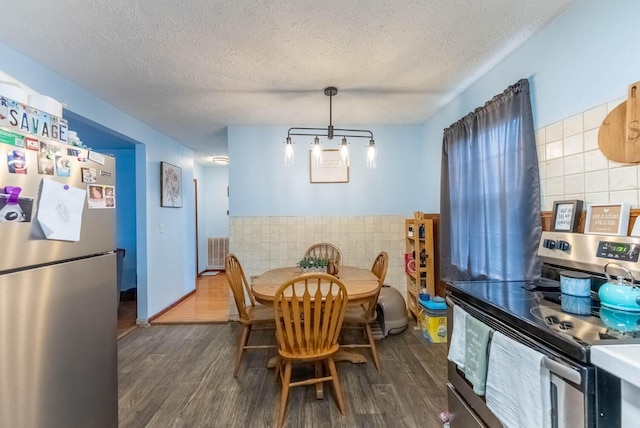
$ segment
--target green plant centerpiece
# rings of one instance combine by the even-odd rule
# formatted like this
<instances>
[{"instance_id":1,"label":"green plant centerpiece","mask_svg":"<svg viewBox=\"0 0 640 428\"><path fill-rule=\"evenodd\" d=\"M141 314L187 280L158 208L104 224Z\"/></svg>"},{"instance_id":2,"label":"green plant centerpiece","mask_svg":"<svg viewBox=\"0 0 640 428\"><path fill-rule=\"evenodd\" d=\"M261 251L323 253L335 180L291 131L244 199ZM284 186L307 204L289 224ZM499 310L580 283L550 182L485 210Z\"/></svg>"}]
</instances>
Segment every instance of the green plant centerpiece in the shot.
<instances>
[{"instance_id":1,"label":"green plant centerpiece","mask_svg":"<svg viewBox=\"0 0 640 428\"><path fill-rule=\"evenodd\" d=\"M328 260L320 258L310 257L305 257L298 262L298 266L301 268L302 272L327 272Z\"/></svg>"}]
</instances>

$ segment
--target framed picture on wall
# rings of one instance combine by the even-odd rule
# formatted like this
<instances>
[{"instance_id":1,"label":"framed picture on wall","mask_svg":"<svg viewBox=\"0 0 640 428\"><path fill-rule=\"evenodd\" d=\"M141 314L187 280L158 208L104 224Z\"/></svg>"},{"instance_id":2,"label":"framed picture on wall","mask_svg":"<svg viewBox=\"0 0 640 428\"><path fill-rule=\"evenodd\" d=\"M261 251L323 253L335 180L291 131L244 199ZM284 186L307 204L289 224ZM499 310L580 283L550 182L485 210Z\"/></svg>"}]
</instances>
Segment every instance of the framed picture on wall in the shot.
<instances>
[{"instance_id":1,"label":"framed picture on wall","mask_svg":"<svg viewBox=\"0 0 640 428\"><path fill-rule=\"evenodd\" d=\"M561 232L577 232L578 228L578 219L582 210L583 205L583 201L579 200L569 200L565 201L554 201L551 228L552 231Z\"/></svg>"},{"instance_id":2,"label":"framed picture on wall","mask_svg":"<svg viewBox=\"0 0 640 428\"><path fill-rule=\"evenodd\" d=\"M627 203L618 203L616 204L590 204L587 209L587 214L585 226L585 233L590 234L613 235L626 236L629 224L630 210L630 205Z\"/></svg>"},{"instance_id":3,"label":"framed picture on wall","mask_svg":"<svg viewBox=\"0 0 640 428\"><path fill-rule=\"evenodd\" d=\"M181 168L166 162L161 162L161 169L160 173L161 181L161 207L182 207L182 181Z\"/></svg>"},{"instance_id":4,"label":"framed picture on wall","mask_svg":"<svg viewBox=\"0 0 640 428\"><path fill-rule=\"evenodd\" d=\"M349 167L341 162L339 149L327 149L322 151L322 163L318 165L313 162L311 150L310 152L310 183L349 183Z\"/></svg>"}]
</instances>

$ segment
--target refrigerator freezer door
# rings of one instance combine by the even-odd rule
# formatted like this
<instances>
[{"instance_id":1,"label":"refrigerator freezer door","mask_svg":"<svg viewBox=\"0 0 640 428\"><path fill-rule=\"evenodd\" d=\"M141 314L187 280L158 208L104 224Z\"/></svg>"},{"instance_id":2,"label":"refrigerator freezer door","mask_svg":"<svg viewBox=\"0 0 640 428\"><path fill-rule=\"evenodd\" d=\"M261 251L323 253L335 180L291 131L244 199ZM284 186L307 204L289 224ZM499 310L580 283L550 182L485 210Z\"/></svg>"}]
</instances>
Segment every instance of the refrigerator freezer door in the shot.
<instances>
[{"instance_id":1,"label":"refrigerator freezer door","mask_svg":"<svg viewBox=\"0 0 640 428\"><path fill-rule=\"evenodd\" d=\"M43 428L75 427L112 428L117 426L117 320L116 297L116 254L104 255L0 276L0 427Z\"/></svg>"},{"instance_id":2,"label":"refrigerator freezer door","mask_svg":"<svg viewBox=\"0 0 640 428\"><path fill-rule=\"evenodd\" d=\"M30 222L0 222L0 240L3 250L0 259L0 272L19 269L32 266L115 250L115 208L89 209L85 200L83 211L80 241L47 240L37 220L37 209L43 180L52 180L87 191L88 183L83 182L83 168L95 171L96 184L115 186L115 158L104 155L94 158L105 162L100 164L89 159L88 151L60 143L47 142L47 150L57 150L56 154L47 155L33 150L20 149L26 158L26 174L10 173L6 165L2 165L16 148L5 144L0 144L0 194L8 186L21 188L20 197L34 198ZM47 156L57 165L62 154L68 168L68 176L39 174L38 157ZM80 150L79 156L68 156L69 150Z\"/></svg>"}]
</instances>

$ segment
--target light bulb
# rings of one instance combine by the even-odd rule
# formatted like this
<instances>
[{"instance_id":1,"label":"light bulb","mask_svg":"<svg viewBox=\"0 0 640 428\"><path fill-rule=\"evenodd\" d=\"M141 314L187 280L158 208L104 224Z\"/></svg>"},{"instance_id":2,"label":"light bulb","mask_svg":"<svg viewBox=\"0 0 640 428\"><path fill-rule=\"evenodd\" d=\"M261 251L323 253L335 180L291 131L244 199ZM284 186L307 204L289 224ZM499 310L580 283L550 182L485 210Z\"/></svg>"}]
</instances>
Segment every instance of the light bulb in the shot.
<instances>
[{"instance_id":1,"label":"light bulb","mask_svg":"<svg viewBox=\"0 0 640 428\"><path fill-rule=\"evenodd\" d=\"M377 157L375 143L373 139L371 139L369 145L368 147L367 145L366 158L366 164L367 168L373 169L376 168L377 161Z\"/></svg>"},{"instance_id":2,"label":"light bulb","mask_svg":"<svg viewBox=\"0 0 640 428\"><path fill-rule=\"evenodd\" d=\"M322 149L320 143L319 138L316 136L314 140L312 151L312 156L315 164L317 165L321 165L322 163Z\"/></svg>"},{"instance_id":3,"label":"light bulb","mask_svg":"<svg viewBox=\"0 0 640 428\"><path fill-rule=\"evenodd\" d=\"M290 137L287 137L286 141L285 142L285 153L284 158L285 166L290 166L294 164L294 157L293 144Z\"/></svg>"},{"instance_id":4,"label":"light bulb","mask_svg":"<svg viewBox=\"0 0 640 428\"><path fill-rule=\"evenodd\" d=\"M346 138L347 137L343 137L342 142L340 146L340 166L347 166L348 168L350 161L350 156L348 144Z\"/></svg>"}]
</instances>

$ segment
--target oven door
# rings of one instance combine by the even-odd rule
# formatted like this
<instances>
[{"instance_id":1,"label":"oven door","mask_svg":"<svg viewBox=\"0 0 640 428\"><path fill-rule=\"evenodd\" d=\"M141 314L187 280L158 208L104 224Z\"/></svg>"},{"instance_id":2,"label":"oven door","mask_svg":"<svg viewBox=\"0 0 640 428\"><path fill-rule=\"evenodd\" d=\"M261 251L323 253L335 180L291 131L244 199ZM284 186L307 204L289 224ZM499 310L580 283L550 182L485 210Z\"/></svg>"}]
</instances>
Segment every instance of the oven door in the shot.
<instances>
[{"instance_id":1,"label":"oven door","mask_svg":"<svg viewBox=\"0 0 640 428\"><path fill-rule=\"evenodd\" d=\"M447 299L448 308L447 313L449 334L450 338L453 326L453 304L458 305L470 315L509 337L545 355L544 365L550 372L551 415L553 428L574 428L583 427L596 428L594 382L594 370L592 366L579 364L563 357L542 344L507 325L478 308L470 305L448 294ZM490 427L502 427L501 423L486 405L484 398L474 393L471 385L454 363L448 361L449 386L453 391L449 395L449 405L451 416L451 428L460 428L469 426ZM467 413L471 414L479 423L468 425L469 418Z\"/></svg>"}]
</instances>

